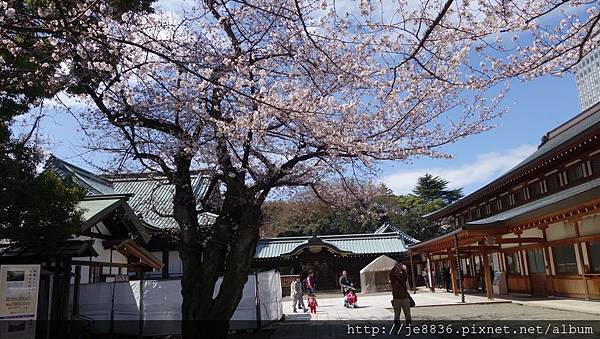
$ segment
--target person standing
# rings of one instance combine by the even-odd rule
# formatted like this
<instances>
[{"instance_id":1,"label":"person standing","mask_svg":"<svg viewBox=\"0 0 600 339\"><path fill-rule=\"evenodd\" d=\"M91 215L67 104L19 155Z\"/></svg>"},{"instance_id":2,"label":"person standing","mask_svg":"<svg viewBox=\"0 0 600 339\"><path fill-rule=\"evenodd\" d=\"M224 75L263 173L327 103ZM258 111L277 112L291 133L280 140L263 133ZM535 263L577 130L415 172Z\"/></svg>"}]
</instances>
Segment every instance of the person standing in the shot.
<instances>
[{"instance_id":1,"label":"person standing","mask_svg":"<svg viewBox=\"0 0 600 339\"><path fill-rule=\"evenodd\" d=\"M441 288L442 275L440 271L441 270L435 270L435 280L436 286L437 288Z\"/></svg>"},{"instance_id":2,"label":"person standing","mask_svg":"<svg viewBox=\"0 0 600 339\"><path fill-rule=\"evenodd\" d=\"M444 268L444 278L447 292L451 292L451 274L450 269L451 268L448 267Z\"/></svg>"},{"instance_id":3,"label":"person standing","mask_svg":"<svg viewBox=\"0 0 600 339\"><path fill-rule=\"evenodd\" d=\"M411 321L410 304L410 297L407 288L407 283L408 275L406 270L406 266L398 262L397 262L394 267L390 272L389 277L392 289L392 293L393 297L392 304L394 311L394 323L396 328L400 328L400 315L403 311L405 317L406 325L410 325Z\"/></svg>"},{"instance_id":4,"label":"person standing","mask_svg":"<svg viewBox=\"0 0 600 339\"><path fill-rule=\"evenodd\" d=\"M348 307L348 304L345 297L348 291L353 288L353 284L352 281L348 275L346 270L343 270L341 275L339 279L339 286L340 284L341 291L344 297L344 307Z\"/></svg>"},{"instance_id":5,"label":"person standing","mask_svg":"<svg viewBox=\"0 0 600 339\"><path fill-rule=\"evenodd\" d=\"M302 308L305 313L308 311L303 302L303 295L302 284L299 276L292 283L290 287L290 290L293 304L293 312L295 313L297 312L297 308Z\"/></svg>"},{"instance_id":6,"label":"person standing","mask_svg":"<svg viewBox=\"0 0 600 339\"><path fill-rule=\"evenodd\" d=\"M305 284L307 292L307 293L309 297L313 295L315 290L314 273L315 272L310 271L308 274L307 278L305 280Z\"/></svg>"},{"instance_id":7,"label":"person standing","mask_svg":"<svg viewBox=\"0 0 600 339\"><path fill-rule=\"evenodd\" d=\"M428 277L428 273L426 269L424 268L423 267L421 274L423 280L426 287L429 288L430 288L430 283Z\"/></svg>"}]
</instances>

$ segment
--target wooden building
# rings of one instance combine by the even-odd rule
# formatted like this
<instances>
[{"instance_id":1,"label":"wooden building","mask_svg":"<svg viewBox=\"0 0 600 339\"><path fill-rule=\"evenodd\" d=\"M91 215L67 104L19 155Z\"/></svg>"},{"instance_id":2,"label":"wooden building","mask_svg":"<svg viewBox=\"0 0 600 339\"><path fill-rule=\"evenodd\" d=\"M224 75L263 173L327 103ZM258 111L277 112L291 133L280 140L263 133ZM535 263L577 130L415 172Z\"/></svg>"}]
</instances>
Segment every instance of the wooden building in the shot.
<instances>
[{"instance_id":1,"label":"wooden building","mask_svg":"<svg viewBox=\"0 0 600 339\"><path fill-rule=\"evenodd\" d=\"M149 279L176 279L182 277L183 267L177 248L177 223L172 216L174 187L165 178L141 173L109 176L100 176L53 157L49 166L62 177L67 178L85 189L87 196L79 205L85 212L86 221L82 227L81 240L100 239L93 244L98 256L94 258L76 258L75 263L82 265L82 283L109 281L117 276L124 275ZM338 289L337 280L342 270L347 270L356 284L360 284L359 270L381 255L385 255L408 264L407 245L419 242L391 225L384 225L372 234L335 235L273 238L259 240L252 266L253 271L277 269L285 276L305 275L309 270L316 274L317 288L321 290ZM193 174L192 183L199 202L209 193L209 177L199 172ZM203 213L199 215L200 224L211 225L218 215ZM132 275L133 268L137 274Z\"/></svg>"},{"instance_id":2,"label":"wooden building","mask_svg":"<svg viewBox=\"0 0 600 339\"><path fill-rule=\"evenodd\" d=\"M339 288L338 279L342 271L346 270L353 281L356 287L360 287L360 270L381 255L386 255L398 261L404 262L408 265L410 259L407 255L407 245L419 243L417 240L389 225L384 225L373 233L360 234L284 237L259 239L255 256L251 266L256 270L278 269L285 276L304 278L310 272L314 272L316 290L334 290ZM288 292L284 287L284 292Z\"/></svg>"},{"instance_id":3,"label":"wooden building","mask_svg":"<svg viewBox=\"0 0 600 339\"><path fill-rule=\"evenodd\" d=\"M438 270L443 266L452 268L453 288L456 294L460 284L456 279L462 272L464 288L485 288L490 299L494 293L522 293L544 296L552 295L600 300L600 104L597 104L547 133L536 151L505 174L453 204L425 216L452 231L439 237L409 246L412 252L421 254L432 269Z\"/></svg>"},{"instance_id":4,"label":"wooden building","mask_svg":"<svg viewBox=\"0 0 600 339\"><path fill-rule=\"evenodd\" d=\"M71 269L73 276L71 280L75 284L75 275L81 284L89 283L108 282L118 279L141 278L145 271L160 270L162 266L160 260L147 250L151 236L130 205L131 194L120 194L114 190L111 183L103 178L52 156L47 163L47 170L52 170L60 177L79 186L85 193L84 199L78 203L78 207L83 211L83 223L75 239L91 243L95 254L72 258Z\"/></svg>"}]
</instances>

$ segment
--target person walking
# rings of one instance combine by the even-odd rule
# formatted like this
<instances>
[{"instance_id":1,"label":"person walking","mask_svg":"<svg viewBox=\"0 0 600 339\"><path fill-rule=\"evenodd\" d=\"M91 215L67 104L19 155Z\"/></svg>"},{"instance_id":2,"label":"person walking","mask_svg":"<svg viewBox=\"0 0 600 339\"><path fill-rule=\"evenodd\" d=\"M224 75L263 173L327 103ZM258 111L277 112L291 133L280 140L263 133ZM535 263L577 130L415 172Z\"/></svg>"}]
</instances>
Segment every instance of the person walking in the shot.
<instances>
[{"instance_id":1,"label":"person walking","mask_svg":"<svg viewBox=\"0 0 600 339\"><path fill-rule=\"evenodd\" d=\"M299 276L292 283L290 287L291 296L292 298L293 312L295 313L297 312L297 308L302 308L305 313L308 311L303 302L303 293L302 284Z\"/></svg>"},{"instance_id":2,"label":"person walking","mask_svg":"<svg viewBox=\"0 0 600 339\"><path fill-rule=\"evenodd\" d=\"M313 295L315 290L314 273L315 272L310 271L308 274L307 278L305 280L305 286L309 297Z\"/></svg>"},{"instance_id":3,"label":"person walking","mask_svg":"<svg viewBox=\"0 0 600 339\"><path fill-rule=\"evenodd\" d=\"M394 324L396 328L400 329L400 318L401 312L404 312L405 319L407 327L411 323L410 302L410 296L407 289L407 283L408 275L406 270L406 266L398 262L397 262L389 274L389 278L391 285L393 298L391 302L394 310Z\"/></svg>"},{"instance_id":4,"label":"person walking","mask_svg":"<svg viewBox=\"0 0 600 339\"><path fill-rule=\"evenodd\" d=\"M349 276L348 275L346 270L343 270L341 275L339 279L339 283L341 290L342 293L344 297L344 307L348 307L348 303L345 297L348 291L352 289L353 287L353 283Z\"/></svg>"}]
</instances>

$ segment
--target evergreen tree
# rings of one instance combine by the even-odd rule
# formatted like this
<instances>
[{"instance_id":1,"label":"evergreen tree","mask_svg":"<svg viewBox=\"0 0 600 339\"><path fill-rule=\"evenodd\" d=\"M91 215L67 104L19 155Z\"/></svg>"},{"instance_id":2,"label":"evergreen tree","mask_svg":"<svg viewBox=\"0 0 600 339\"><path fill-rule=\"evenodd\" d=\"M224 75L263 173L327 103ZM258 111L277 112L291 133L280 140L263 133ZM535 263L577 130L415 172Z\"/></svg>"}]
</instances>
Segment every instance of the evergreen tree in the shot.
<instances>
[{"instance_id":1,"label":"evergreen tree","mask_svg":"<svg viewBox=\"0 0 600 339\"><path fill-rule=\"evenodd\" d=\"M458 200L463 197L462 188L454 189L448 189L448 181L437 176L433 176L430 174L426 174L419 178L416 186L413 191L415 195L428 202L432 202L436 199L442 199L445 204L450 204Z\"/></svg>"},{"instance_id":2,"label":"evergreen tree","mask_svg":"<svg viewBox=\"0 0 600 339\"><path fill-rule=\"evenodd\" d=\"M0 153L0 239L13 243L26 244L45 244L54 243L64 240L77 233L82 222L81 213L76 206L81 197L79 190L74 187L66 185L55 175L49 172L43 172L38 174L36 170L40 164L42 155L37 147L25 144L23 140L12 138L7 124L2 124L3 130Z\"/></svg>"}]
</instances>

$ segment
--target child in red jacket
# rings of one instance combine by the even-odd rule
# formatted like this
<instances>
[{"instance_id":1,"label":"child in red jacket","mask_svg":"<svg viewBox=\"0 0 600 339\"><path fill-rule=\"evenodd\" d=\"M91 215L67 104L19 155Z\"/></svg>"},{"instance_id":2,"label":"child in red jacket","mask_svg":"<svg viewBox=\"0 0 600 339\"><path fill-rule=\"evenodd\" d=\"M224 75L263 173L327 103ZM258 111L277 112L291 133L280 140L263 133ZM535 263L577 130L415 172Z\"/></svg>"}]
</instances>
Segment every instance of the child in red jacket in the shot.
<instances>
[{"instance_id":1,"label":"child in red jacket","mask_svg":"<svg viewBox=\"0 0 600 339\"><path fill-rule=\"evenodd\" d=\"M352 289L347 292L345 297L347 306L348 308L352 307L354 308L358 307L356 303L357 303L357 297L353 289Z\"/></svg>"},{"instance_id":2,"label":"child in red jacket","mask_svg":"<svg viewBox=\"0 0 600 339\"><path fill-rule=\"evenodd\" d=\"M316 315L316 309L318 305L315 295L314 294L310 296L307 301L308 305L309 308L311 313L315 313Z\"/></svg>"}]
</instances>

